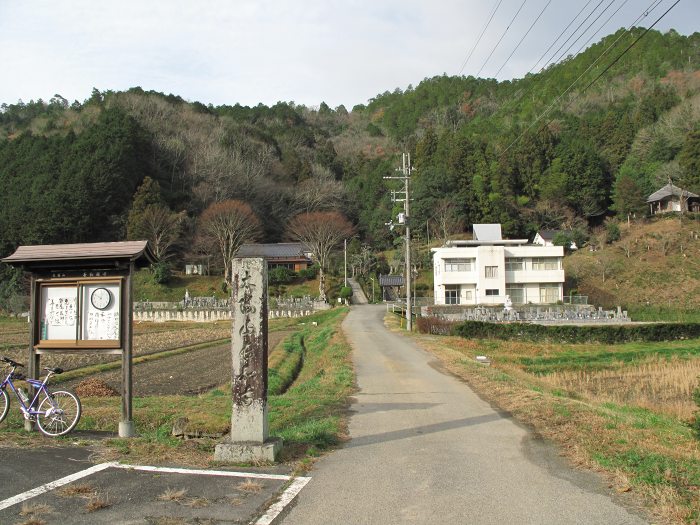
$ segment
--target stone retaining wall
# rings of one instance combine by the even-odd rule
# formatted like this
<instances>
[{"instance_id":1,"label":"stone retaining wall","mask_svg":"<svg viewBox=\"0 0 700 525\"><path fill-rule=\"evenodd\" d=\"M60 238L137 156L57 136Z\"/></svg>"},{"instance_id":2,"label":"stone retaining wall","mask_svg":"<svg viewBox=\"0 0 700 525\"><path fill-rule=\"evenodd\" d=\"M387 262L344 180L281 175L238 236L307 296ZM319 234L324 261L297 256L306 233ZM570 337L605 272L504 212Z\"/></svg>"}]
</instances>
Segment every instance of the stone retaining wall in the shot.
<instances>
[{"instance_id":1,"label":"stone retaining wall","mask_svg":"<svg viewBox=\"0 0 700 525\"><path fill-rule=\"evenodd\" d=\"M212 322L232 319L231 312L229 309L214 310L194 310L188 309L186 310L134 310L133 320L140 322L159 322L178 321L201 322ZM294 318L308 316L315 312L312 310L270 310L268 315L270 319L279 318Z\"/></svg>"},{"instance_id":2,"label":"stone retaining wall","mask_svg":"<svg viewBox=\"0 0 700 525\"><path fill-rule=\"evenodd\" d=\"M617 310L605 310L588 305L547 305L543 306L527 305L519 305L507 310L502 306L435 305L421 308L421 315L425 317L435 317L449 321L458 322L470 320L488 322L512 322L516 321L543 324L573 324L622 323L631 322L627 312L618 307Z\"/></svg>"}]
</instances>

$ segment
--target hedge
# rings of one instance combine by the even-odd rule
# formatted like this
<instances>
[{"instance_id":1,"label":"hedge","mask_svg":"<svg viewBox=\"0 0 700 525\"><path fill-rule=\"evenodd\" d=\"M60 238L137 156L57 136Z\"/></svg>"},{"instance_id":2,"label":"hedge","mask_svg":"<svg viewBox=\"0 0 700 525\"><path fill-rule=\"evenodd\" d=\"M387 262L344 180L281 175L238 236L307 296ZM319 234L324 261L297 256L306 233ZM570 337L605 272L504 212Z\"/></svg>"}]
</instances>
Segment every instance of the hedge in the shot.
<instances>
[{"instance_id":1,"label":"hedge","mask_svg":"<svg viewBox=\"0 0 700 525\"><path fill-rule=\"evenodd\" d=\"M598 326L522 324L518 323L500 324L476 321L466 321L454 326L454 334L465 338L482 339L501 339L506 340L513 339L557 343L596 343L611 344L633 342L644 342L665 341L700 338L700 323L668 323L633 325L606 325Z\"/></svg>"},{"instance_id":2,"label":"hedge","mask_svg":"<svg viewBox=\"0 0 700 525\"><path fill-rule=\"evenodd\" d=\"M457 323L453 321L449 321L436 317L431 316L423 317L416 317L416 323L418 331L422 333L437 335L453 335L453 329Z\"/></svg>"}]
</instances>

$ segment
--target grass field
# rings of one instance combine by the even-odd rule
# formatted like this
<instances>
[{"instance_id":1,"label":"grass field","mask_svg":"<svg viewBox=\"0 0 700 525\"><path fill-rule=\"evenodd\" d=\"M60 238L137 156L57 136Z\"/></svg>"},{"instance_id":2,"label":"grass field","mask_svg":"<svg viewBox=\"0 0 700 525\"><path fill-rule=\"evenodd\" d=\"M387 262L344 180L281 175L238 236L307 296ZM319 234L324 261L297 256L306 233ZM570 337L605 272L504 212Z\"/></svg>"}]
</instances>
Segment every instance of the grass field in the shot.
<instances>
[{"instance_id":1,"label":"grass field","mask_svg":"<svg viewBox=\"0 0 700 525\"><path fill-rule=\"evenodd\" d=\"M350 360L350 349L338 327L348 310L337 308L306 318L274 320L270 330L295 330L284 343L272 350L269 357L271 384L268 402L271 435L284 438L282 461L299 462L300 469L321 451L340 442L345 434L345 410L348 397L353 390L354 378ZM174 396L138 397L133 399L134 421L139 437L132 439L107 439L99 442L103 458L118 458L124 461L178 462L184 465L209 465L212 461L214 447L219 436L229 431L231 411L230 385L223 385L199 396ZM83 415L77 430L116 432L120 414L120 397L89 397L83 399ZM25 433L16 406L0 427L0 442L30 445L46 442L39 435ZM173 426L177 421L188 433L202 438L184 440L171 436ZM56 441L81 439L79 432ZM159 333L178 332L176 324ZM186 333L188 326L182 322L179 332ZM158 325L150 323L150 328L158 333Z\"/></svg>"},{"instance_id":2,"label":"grass field","mask_svg":"<svg viewBox=\"0 0 700 525\"><path fill-rule=\"evenodd\" d=\"M692 392L699 385L700 367L700 340L659 343L610 345L561 345L414 335L420 344L434 353L454 373L468 381L475 389L499 406L561 446L563 452L575 464L607 472L611 483L618 491L636 493L656 516L659 522L680 523L697 523L700 519L700 442L689 426L697 409L692 400ZM488 355L492 366L477 364L476 355Z\"/></svg>"}]
</instances>

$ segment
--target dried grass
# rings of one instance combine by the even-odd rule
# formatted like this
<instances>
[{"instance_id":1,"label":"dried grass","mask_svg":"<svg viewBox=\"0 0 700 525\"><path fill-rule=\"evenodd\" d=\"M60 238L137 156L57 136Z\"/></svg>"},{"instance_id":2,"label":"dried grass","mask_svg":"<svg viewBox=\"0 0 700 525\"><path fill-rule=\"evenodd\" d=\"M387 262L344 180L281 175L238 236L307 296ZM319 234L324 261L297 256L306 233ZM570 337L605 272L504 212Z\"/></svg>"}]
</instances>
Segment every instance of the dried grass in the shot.
<instances>
[{"instance_id":1,"label":"dried grass","mask_svg":"<svg viewBox=\"0 0 700 525\"><path fill-rule=\"evenodd\" d=\"M99 494L95 494L87 502L84 507L87 512L94 512L111 506L111 502L107 496Z\"/></svg>"},{"instance_id":2,"label":"dried grass","mask_svg":"<svg viewBox=\"0 0 700 525\"><path fill-rule=\"evenodd\" d=\"M90 497L96 493L96 489L92 485L88 484L69 484L57 490L56 494L62 497Z\"/></svg>"},{"instance_id":3,"label":"dried grass","mask_svg":"<svg viewBox=\"0 0 700 525\"><path fill-rule=\"evenodd\" d=\"M262 483L250 479L246 479L245 481L238 484L236 488L241 492L254 493L258 493L265 487Z\"/></svg>"},{"instance_id":4,"label":"dried grass","mask_svg":"<svg viewBox=\"0 0 700 525\"><path fill-rule=\"evenodd\" d=\"M207 507L210 503L209 499L202 497L196 497L188 500L183 503L186 506L193 508L200 508Z\"/></svg>"},{"instance_id":5,"label":"dried grass","mask_svg":"<svg viewBox=\"0 0 700 525\"><path fill-rule=\"evenodd\" d=\"M22 516L32 516L36 517L37 515L48 514L52 513L54 509L48 505L44 504L28 503L24 502L19 514Z\"/></svg>"},{"instance_id":6,"label":"dried grass","mask_svg":"<svg viewBox=\"0 0 700 525\"><path fill-rule=\"evenodd\" d=\"M161 501L174 501L178 502L182 501L185 497L188 491L187 489L179 489L167 488L163 493L159 495L157 499Z\"/></svg>"},{"instance_id":7,"label":"dried grass","mask_svg":"<svg viewBox=\"0 0 700 525\"><path fill-rule=\"evenodd\" d=\"M556 372L541 378L541 381L550 387L577 393L585 398L594 399L598 402L611 402L645 408L684 420L688 420L692 417L696 407L692 401L692 393L698 385L700 374L700 360L682 361L676 359L669 361L659 361L630 366L617 370L589 371L582 370Z\"/></svg>"}]
</instances>

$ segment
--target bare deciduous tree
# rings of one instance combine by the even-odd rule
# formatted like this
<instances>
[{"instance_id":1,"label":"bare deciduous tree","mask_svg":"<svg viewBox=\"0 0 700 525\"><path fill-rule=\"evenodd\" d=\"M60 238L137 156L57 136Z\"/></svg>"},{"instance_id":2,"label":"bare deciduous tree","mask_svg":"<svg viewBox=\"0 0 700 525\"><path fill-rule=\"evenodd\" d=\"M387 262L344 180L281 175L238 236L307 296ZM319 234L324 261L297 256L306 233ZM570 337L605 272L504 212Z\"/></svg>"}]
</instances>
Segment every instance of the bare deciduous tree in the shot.
<instances>
[{"instance_id":1,"label":"bare deciduous tree","mask_svg":"<svg viewBox=\"0 0 700 525\"><path fill-rule=\"evenodd\" d=\"M462 230L463 228L463 224L458 217L458 210L456 204L448 199L442 199L437 204L433 218L437 226L437 232L444 245L444 243L454 234Z\"/></svg>"},{"instance_id":2,"label":"bare deciduous tree","mask_svg":"<svg viewBox=\"0 0 700 525\"><path fill-rule=\"evenodd\" d=\"M344 215L338 212L313 212L299 214L291 220L287 228L287 235L305 244L312 253L313 260L319 264L319 294L322 301L326 301L325 284L325 272L327 268L331 251L342 239L350 237L353 233L354 228Z\"/></svg>"},{"instance_id":3,"label":"bare deciduous tree","mask_svg":"<svg viewBox=\"0 0 700 525\"><path fill-rule=\"evenodd\" d=\"M216 244L224 266L224 277L227 284L231 285L231 263L241 245L247 241L256 240L261 232L261 222L247 203L236 200L226 200L209 206L200 216L199 225L204 234L213 239Z\"/></svg>"},{"instance_id":4,"label":"bare deciduous tree","mask_svg":"<svg viewBox=\"0 0 700 525\"><path fill-rule=\"evenodd\" d=\"M346 198L346 189L342 182L336 180L328 169L315 164L312 167L312 177L300 183L296 191L297 209L301 212L309 213L318 211L340 209Z\"/></svg>"},{"instance_id":5,"label":"bare deciduous tree","mask_svg":"<svg viewBox=\"0 0 700 525\"><path fill-rule=\"evenodd\" d=\"M160 261L166 259L169 255L168 251L178 239L182 222L186 216L185 212L178 213L174 213L162 206L151 206L144 211L141 217L141 228L150 243L155 258Z\"/></svg>"}]
</instances>

